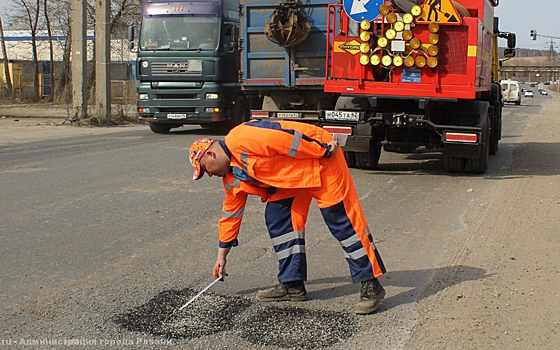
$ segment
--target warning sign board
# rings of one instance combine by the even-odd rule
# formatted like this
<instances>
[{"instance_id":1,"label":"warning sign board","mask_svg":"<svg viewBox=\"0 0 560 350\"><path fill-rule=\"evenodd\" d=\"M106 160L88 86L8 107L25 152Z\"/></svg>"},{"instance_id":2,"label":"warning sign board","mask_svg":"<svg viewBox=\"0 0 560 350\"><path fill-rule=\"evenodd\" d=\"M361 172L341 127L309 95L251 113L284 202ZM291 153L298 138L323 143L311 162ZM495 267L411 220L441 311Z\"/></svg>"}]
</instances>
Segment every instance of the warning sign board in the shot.
<instances>
[{"instance_id":1,"label":"warning sign board","mask_svg":"<svg viewBox=\"0 0 560 350\"><path fill-rule=\"evenodd\" d=\"M422 14L417 18L416 23L424 24L428 24L434 22L438 23L442 25L460 25L462 22L461 18L451 0L427 0L424 4L422 10Z\"/></svg>"},{"instance_id":2,"label":"warning sign board","mask_svg":"<svg viewBox=\"0 0 560 350\"><path fill-rule=\"evenodd\" d=\"M361 43L356 40L352 40L348 42L335 42L334 45L334 52L347 52L353 55L355 55L360 52L360 47Z\"/></svg>"}]
</instances>

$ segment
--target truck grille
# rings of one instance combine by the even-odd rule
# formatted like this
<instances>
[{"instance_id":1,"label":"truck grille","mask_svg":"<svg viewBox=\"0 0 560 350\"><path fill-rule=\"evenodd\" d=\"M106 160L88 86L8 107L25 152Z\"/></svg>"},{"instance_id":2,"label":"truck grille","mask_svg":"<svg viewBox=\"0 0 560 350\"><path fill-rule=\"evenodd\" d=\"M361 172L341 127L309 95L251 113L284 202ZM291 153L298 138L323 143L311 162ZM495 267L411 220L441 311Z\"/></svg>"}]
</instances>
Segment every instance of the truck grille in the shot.
<instances>
[{"instance_id":1,"label":"truck grille","mask_svg":"<svg viewBox=\"0 0 560 350\"><path fill-rule=\"evenodd\" d=\"M184 62L155 62L151 63L151 75L156 76L181 75L187 75L200 74L202 71L202 65L201 61L186 61Z\"/></svg>"}]
</instances>

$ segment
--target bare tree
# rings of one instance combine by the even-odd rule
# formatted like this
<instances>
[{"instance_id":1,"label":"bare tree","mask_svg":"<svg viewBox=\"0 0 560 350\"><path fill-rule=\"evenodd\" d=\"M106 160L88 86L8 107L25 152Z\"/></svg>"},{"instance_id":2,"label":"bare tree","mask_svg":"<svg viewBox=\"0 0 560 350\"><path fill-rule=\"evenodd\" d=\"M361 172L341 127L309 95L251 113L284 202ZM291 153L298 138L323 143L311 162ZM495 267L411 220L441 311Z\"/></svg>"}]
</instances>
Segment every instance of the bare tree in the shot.
<instances>
[{"instance_id":1,"label":"bare tree","mask_svg":"<svg viewBox=\"0 0 560 350\"><path fill-rule=\"evenodd\" d=\"M25 26L30 31L32 51L32 59L34 67L34 74L33 78L34 88L34 92L33 96L34 100L38 100L40 96L39 85L39 67L37 45L37 34L39 29L41 5L41 0L12 0L12 7L13 11L12 18L15 22Z\"/></svg>"},{"instance_id":2,"label":"bare tree","mask_svg":"<svg viewBox=\"0 0 560 350\"><path fill-rule=\"evenodd\" d=\"M70 67L71 37L70 24L70 19L71 15L70 10L70 0L57 0L57 6L53 6L49 7L49 17L51 20L52 27L54 27L58 33L65 38L65 40L55 42L60 45L63 53L62 62L62 68L60 71L57 82L55 93L57 99L61 99L65 102L69 102L71 98L70 85L71 80Z\"/></svg>"},{"instance_id":3,"label":"bare tree","mask_svg":"<svg viewBox=\"0 0 560 350\"><path fill-rule=\"evenodd\" d=\"M0 37L2 41L2 48L4 64L4 71L6 78L6 82L7 90L10 101L14 100L13 99L13 91L10 73L9 66L9 60L8 58L6 46L4 34L2 20L1 15L0 18Z\"/></svg>"},{"instance_id":4,"label":"bare tree","mask_svg":"<svg viewBox=\"0 0 560 350\"><path fill-rule=\"evenodd\" d=\"M48 0L44 0L44 7L43 5L44 14L47 30L49 42L50 56L50 83L51 81L50 91L48 99L49 102L53 102L54 100L55 83L54 72L54 54L52 34L51 24L49 14Z\"/></svg>"}]
</instances>

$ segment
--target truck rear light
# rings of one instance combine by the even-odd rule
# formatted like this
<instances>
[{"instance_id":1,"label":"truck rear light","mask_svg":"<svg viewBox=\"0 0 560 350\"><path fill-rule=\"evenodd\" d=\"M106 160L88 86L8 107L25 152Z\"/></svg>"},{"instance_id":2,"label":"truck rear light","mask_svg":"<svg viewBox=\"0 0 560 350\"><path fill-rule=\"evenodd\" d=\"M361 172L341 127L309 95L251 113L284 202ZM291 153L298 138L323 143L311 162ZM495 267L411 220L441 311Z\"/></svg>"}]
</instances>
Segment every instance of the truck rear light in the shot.
<instances>
[{"instance_id":1,"label":"truck rear light","mask_svg":"<svg viewBox=\"0 0 560 350\"><path fill-rule=\"evenodd\" d=\"M269 113L265 111L251 111L251 116L254 118L267 118L269 117Z\"/></svg>"},{"instance_id":2,"label":"truck rear light","mask_svg":"<svg viewBox=\"0 0 560 350\"><path fill-rule=\"evenodd\" d=\"M448 142L457 142L472 143L476 143L478 139L478 135L476 134L464 133L451 133L449 132L445 134L445 141Z\"/></svg>"}]
</instances>

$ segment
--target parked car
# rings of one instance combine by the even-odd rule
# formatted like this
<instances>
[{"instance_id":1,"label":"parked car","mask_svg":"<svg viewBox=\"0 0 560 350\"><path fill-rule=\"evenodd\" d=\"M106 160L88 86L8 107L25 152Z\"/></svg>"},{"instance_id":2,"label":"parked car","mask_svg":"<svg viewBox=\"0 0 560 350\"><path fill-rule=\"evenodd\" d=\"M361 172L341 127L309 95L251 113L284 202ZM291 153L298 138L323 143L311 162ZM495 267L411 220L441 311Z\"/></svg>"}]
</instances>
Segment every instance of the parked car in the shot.
<instances>
[{"instance_id":1,"label":"parked car","mask_svg":"<svg viewBox=\"0 0 560 350\"><path fill-rule=\"evenodd\" d=\"M524 97L529 97L534 98L534 92L531 90L527 90L524 95Z\"/></svg>"}]
</instances>

